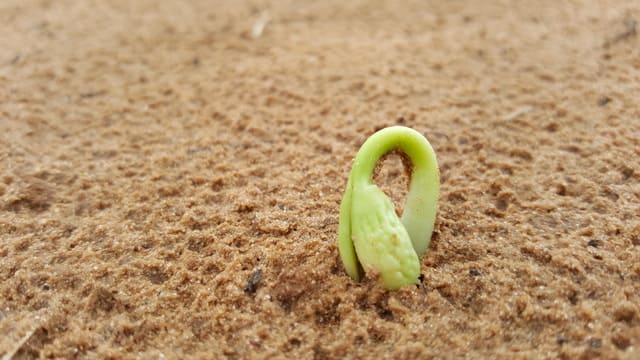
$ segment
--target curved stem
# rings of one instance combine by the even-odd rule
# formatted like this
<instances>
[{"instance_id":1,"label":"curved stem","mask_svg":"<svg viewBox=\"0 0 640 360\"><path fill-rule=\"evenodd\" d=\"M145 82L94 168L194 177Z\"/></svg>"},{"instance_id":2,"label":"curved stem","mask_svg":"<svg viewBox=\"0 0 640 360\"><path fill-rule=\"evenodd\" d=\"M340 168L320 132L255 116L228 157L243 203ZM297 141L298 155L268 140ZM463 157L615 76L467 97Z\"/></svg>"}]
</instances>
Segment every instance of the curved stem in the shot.
<instances>
[{"instance_id":1,"label":"curved stem","mask_svg":"<svg viewBox=\"0 0 640 360\"><path fill-rule=\"evenodd\" d=\"M435 154L430 144L418 131L402 126L394 126L380 130L367 139L358 152L354 161L349 182L355 186L363 182L369 185L373 183L372 174L379 159L390 151L397 149L405 153L411 161L413 166L408 195L401 220L409 235L418 256L422 255L426 250L429 244L435 221L439 192L439 171Z\"/></svg>"},{"instance_id":2,"label":"curved stem","mask_svg":"<svg viewBox=\"0 0 640 360\"><path fill-rule=\"evenodd\" d=\"M351 215L353 186L352 185L351 174L348 179L346 189L340 206L339 225L338 235L339 237L339 253L346 271L350 277L356 281L360 280L363 271L357 257L351 235Z\"/></svg>"}]
</instances>

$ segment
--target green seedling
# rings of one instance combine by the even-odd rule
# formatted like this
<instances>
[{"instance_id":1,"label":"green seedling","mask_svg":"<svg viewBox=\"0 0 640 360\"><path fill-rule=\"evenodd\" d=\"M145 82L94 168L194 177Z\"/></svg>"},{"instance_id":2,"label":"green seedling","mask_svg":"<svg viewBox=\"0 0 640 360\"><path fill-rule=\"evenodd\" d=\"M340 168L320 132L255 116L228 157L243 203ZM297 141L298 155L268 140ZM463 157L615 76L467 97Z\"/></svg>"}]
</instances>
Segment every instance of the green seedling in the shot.
<instances>
[{"instance_id":1,"label":"green seedling","mask_svg":"<svg viewBox=\"0 0 640 360\"><path fill-rule=\"evenodd\" d=\"M420 272L419 258L426 250L429 244L435 221L439 191L439 173L436 156L430 144L419 132L406 127L394 126L380 130L366 140L356 155L340 207L339 232L339 252L346 271L350 277L359 282L364 272L377 279L384 288L394 290L406 285L417 283ZM408 195L402 217L398 219L393 203L373 181L373 173L379 159L392 150L398 150L406 155L412 164Z\"/></svg>"}]
</instances>

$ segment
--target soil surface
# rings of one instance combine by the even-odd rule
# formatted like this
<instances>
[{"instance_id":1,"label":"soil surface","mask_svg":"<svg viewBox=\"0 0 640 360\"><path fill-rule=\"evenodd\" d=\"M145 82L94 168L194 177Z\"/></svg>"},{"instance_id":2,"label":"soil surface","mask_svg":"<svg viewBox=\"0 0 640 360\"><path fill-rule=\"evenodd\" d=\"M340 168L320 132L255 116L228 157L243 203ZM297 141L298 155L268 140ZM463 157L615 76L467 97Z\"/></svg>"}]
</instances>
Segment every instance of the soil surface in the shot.
<instances>
[{"instance_id":1,"label":"soil surface","mask_svg":"<svg viewBox=\"0 0 640 360\"><path fill-rule=\"evenodd\" d=\"M1 358L343 358L399 359L438 358L575 358L638 359L640 355L640 4L636 1L316 1L88 1L4 0L0 4L0 352ZM337 251L338 210L351 162L361 143L378 128L398 124L414 127L430 140L439 158L442 185L436 229L429 251L421 259L423 282L394 292L384 291L371 279L356 284L344 273ZM399 157L388 157L375 180L401 209L407 181Z\"/></svg>"}]
</instances>

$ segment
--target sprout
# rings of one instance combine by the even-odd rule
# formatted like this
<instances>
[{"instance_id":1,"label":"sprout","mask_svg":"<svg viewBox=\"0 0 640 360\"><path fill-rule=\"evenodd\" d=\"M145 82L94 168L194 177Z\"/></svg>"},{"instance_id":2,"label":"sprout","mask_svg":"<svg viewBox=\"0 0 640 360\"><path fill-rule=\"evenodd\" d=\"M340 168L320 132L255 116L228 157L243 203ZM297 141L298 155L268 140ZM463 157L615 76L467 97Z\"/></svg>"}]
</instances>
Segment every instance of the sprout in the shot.
<instances>
[{"instance_id":1,"label":"sprout","mask_svg":"<svg viewBox=\"0 0 640 360\"><path fill-rule=\"evenodd\" d=\"M439 172L435 154L430 144L420 133L407 127L393 126L378 131L365 142L356 155L340 208L339 241L339 252L346 271L350 277L357 281L361 279L363 272L377 278L383 287L392 290L417 282L420 272L419 258L426 250L429 244L435 221L439 191ZM399 150L408 156L413 166L407 199L401 220L397 217L393 203L373 182L372 175L378 161L384 155L393 150Z\"/></svg>"}]
</instances>

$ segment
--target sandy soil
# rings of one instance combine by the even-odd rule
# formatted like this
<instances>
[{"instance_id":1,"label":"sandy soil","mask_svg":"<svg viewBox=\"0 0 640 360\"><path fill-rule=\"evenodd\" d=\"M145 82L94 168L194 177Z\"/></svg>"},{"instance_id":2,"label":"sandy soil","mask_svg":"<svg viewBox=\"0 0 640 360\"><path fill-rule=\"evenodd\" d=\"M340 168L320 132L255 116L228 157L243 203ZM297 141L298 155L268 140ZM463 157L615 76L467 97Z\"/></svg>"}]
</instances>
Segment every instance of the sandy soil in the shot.
<instances>
[{"instance_id":1,"label":"sandy soil","mask_svg":"<svg viewBox=\"0 0 640 360\"><path fill-rule=\"evenodd\" d=\"M640 81L640 3L633 1L403 1L266 1L55 1L9 0L0 2L0 353L4 358L268 358L460 358L640 358ZM362 142L379 127L402 123L425 133L438 154L443 179L436 235L422 262L423 284L385 293L372 280L354 284L342 270L336 246L338 209L352 158ZM407 182L398 158L389 158L376 180L401 208Z\"/></svg>"}]
</instances>

